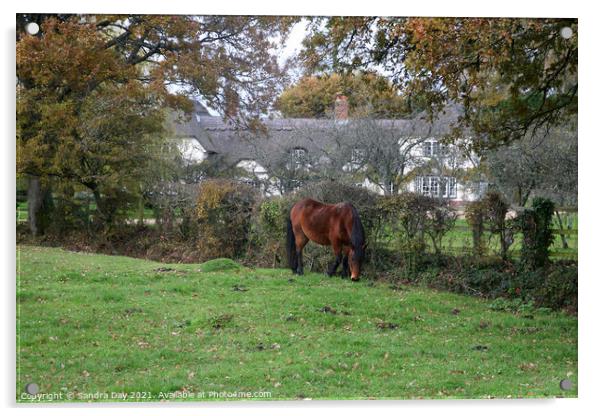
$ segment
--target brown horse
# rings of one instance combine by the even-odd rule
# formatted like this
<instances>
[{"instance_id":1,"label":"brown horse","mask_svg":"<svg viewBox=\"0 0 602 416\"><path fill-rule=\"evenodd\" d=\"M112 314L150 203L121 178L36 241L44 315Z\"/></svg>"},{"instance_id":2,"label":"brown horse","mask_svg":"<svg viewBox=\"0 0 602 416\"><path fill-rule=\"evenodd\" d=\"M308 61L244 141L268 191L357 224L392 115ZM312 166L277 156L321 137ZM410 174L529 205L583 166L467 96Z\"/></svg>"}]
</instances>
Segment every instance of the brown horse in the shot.
<instances>
[{"instance_id":1,"label":"brown horse","mask_svg":"<svg viewBox=\"0 0 602 416\"><path fill-rule=\"evenodd\" d=\"M294 273L303 274L302 250L309 240L313 241L319 244L332 246L335 256L335 261L329 268L327 272L329 276L333 275L341 262L343 263L342 276L348 276L351 268L351 279L355 281L359 280L360 270L364 255L365 243L364 230L358 212L350 203L324 204L311 199L303 199L295 204L290 211L290 216L287 222L287 252L289 260L289 265Z\"/></svg>"}]
</instances>

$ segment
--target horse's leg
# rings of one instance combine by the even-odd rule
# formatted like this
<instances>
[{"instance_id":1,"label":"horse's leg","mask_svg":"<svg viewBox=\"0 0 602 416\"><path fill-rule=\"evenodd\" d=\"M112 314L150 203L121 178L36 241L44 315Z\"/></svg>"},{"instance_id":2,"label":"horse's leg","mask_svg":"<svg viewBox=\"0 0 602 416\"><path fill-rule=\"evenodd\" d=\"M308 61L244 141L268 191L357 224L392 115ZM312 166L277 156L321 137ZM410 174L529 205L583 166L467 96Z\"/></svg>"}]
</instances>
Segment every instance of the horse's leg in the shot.
<instances>
[{"instance_id":1,"label":"horse's leg","mask_svg":"<svg viewBox=\"0 0 602 416\"><path fill-rule=\"evenodd\" d=\"M329 276L333 276L335 274L338 267L342 260L342 251L340 245L333 243L333 248L335 256L335 262L331 264L327 272L328 277Z\"/></svg>"},{"instance_id":2,"label":"horse's leg","mask_svg":"<svg viewBox=\"0 0 602 416\"><path fill-rule=\"evenodd\" d=\"M303 275L304 271L303 270L303 259L302 250L309 240L300 227L294 229L295 237L296 248L297 262L297 268L296 273L299 275Z\"/></svg>"},{"instance_id":3,"label":"horse's leg","mask_svg":"<svg viewBox=\"0 0 602 416\"><path fill-rule=\"evenodd\" d=\"M344 255L342 261L342 266L341 277L345 278L350 276L349 264L349 260L350 248L346 247L345 247L344 251Z\"/></svg>"}]
</instances>

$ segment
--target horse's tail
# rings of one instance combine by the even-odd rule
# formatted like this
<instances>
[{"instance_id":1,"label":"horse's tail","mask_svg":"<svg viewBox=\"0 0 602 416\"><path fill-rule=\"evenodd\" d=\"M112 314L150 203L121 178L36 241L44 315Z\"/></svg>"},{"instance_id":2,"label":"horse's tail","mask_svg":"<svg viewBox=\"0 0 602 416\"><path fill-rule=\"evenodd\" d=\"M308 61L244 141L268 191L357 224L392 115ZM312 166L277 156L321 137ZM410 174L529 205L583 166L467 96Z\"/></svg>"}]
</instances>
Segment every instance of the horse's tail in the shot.
<instances>
[{"instance_id":1,"label":"horse's tail","mask_svg":"<svg viewBox=\"0 0 602 416\"><path fill-rule=\"evenodd\" d=\"M293 272L297 270L298 262L296 252L295 236L293 231L292 222L289 215L287 219L287 229L286 246L287 254L289 265Z\"/></svg>"},{"instance_id":2,"label":"horse's tail","mask_svg":"<svg viewBox=\"0 0 602 416\"><path fill-rule=\"evenodd\" d=\"M351 243L353 247L353 256L355 261L360 262L362 261L365 255L365 234L364 230L359 214L353 205L351 205L352 215L352 222Z\"/></svg>"}]
</instances>

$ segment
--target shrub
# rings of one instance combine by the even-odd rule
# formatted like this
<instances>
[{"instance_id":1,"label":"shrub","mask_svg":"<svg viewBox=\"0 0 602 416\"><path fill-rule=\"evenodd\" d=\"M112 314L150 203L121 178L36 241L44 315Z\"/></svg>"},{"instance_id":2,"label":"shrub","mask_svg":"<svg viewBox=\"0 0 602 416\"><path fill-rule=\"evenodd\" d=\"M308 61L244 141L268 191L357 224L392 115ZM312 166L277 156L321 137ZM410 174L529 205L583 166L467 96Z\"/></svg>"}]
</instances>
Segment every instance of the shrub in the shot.
<instances>
[{"instance_id":1,"label":"shrub","mask_svg":"<svg viewBox=\"0 0 602 416\"><path fill-rule=\"evenodd\" d=\"M382 229L389 230L396 248L401 255L403 267L408 272L416 271L426 260L425 254L427 249L426 238L429 237L432 241L435 252L439 257L441 253L442 239L447 232L453 228L456 218L456 214L445 202L415 193L405 193L401 194L383 197L379 200L378 211Z\"/></svg>"},{"instance_id":2,"label":"shrub","mask_svg":"<svg viewBox=\"0 0 602 416\"><path fill-rule=\"evenodd\" d=\"M577 311L578 287L578 268L576 262L558 262L544 269L538 270L545 270L544 275L544 279L538 283L533 295L536 305L550 307L556 309L568 309L572 311Z\"/></svg>"},{"instance_id":3,"label":"shrub","mask_svg":"<svg viewBox=\"0 0 602 416\"><path fill-rule=\"evenodd\" d=\"M485 214L485 225L492 234L498 236L500 245L500 254L503 260L507 260L509 248L513 242L513 230L511 224L511 222L506 219L509 209L509 205L503 198L500 193L491 191L485 195L482 201Z\"/></svg>"},{"instance_id":4,"label":"shrub","mask_svg":"<svg viewBox=\"0 0 602 416\"><path fill-rule=\"evenodd\" d=\"M552 232L552 217L554 213L554 204L548 199L538 197L533 200L532 209L525 209L517 218L517 223L523 234L523 240L521 252L521 257L523 264L529 268L533 268L542 267L549 263L549 248L554 239Z\"/></svg>"},{"instance_id":5,"label":"shrub","mask_svg":"<svg viewBox=\"0 0 602 416\"><path fill-rule=\"evenodd\" d=\"M74 230L83 229L87 229L89 223L88 219L87 206L83 204L78 200L73 197L74 192L72 187L66 186L56 186L53 201L53 208L52 216L53 220L48 227L48 232L58 235Z\"/></svg>"},{"instance_id":6,"label":"shrub","mask_svg":"<svg viewBox=\"0 0 602 416\"><path fill-rule=\"evenodd\" d=\"M181 213L182 221L178 224L177 229L182 237L189 239L196 237L198 230L196 229L195 204L199 188L196 185L165 181L156 182L144 192L144 199L149 202L153 209L156 223L162 234L171 234L174 230L177 223L177 211ZM144 206L140 203L139 208L139 215L142 215Z\"/></svg>"},{"instance_id":7,"label":"shrub","mask_svg":"<svg viewBox=\"0 0 602 416\"><path fill-rule=\"evenodd\" d=\"M256 190L248 185L223 179L204 180L199 189L195 212L198 223L198 247L203 259L208 259L220 257L228 257L232 258L239 257L244 253L249 236L252 212L258 198L258 194Z\"/></svg>"},{"instance_id":8,"label":"shrub","mask_svg":"<svg viewBox=\"0 0 602 416\"><path fill-rule=\"evenodd\" d=\"M512 221L506 219L509 210L509 206L498 192L489 191L482 200L473 202L468 204L465 213L466 220L471 229L473 243L472 246L474 256L479 257L483 256L486 251L486 246L484 240L484 235L485 231L489 231L493 235L497 235L500 243L500 256L506 261L508 257L508 251L513 241L514 236L513 230Z\"/></svg>"},{"instance_id":9,"label":"shrub","mask_svg":"<svg viewBox=\"0 0 602 416\"><path fill-rule=\"evenodd\" d=\"M440 200L433 200L433 207L428 213L425 228L426 234L430 237L433 244L433 247L437 256L441 256L442 241L445 234L453 229L457 217L457 213L451 209L446 201Z\"/></svg>"},{"instance_id":10,"label":"shrub","mask_svg":"<svg viewBox=\"0 0 602 416\"><path fill-rule=\"evenodd\" d=\"M474 256L479 257L483 256L485 253L485 245L483 237L485 229L484 230L486 212L484 203L481 201L475 201L468 204L465 211L466 220L471 230L473 243L472 244L473 252Z\"/></svg>"},{"instance_id":11,"label":"shrub","mask_svg":"<svg viewBox=\"0 0 602 416\"><path fill-rule=\"evenodd\" d=\"M418 194L410 193L404 193L385 197L380 200L379 207L380 215L386 228L390 229L392 237L396 247L402 255L404 262L413 265L419 256L423 255L426 249L425 236L425 230L427 219L427 212L431 206L431 202L430 198Z\"/></svg>"},{"instance_id":12,"label":"shrub","mask_svg":"<svg viewBox=\"0 0 602 416\"><path fill-rule=\"evenodd\" d=\"M430 265L412 274L403 274L404 278L409 277L412 282L443 290L495 299L492 305L498 305L493 309L505 309L509 305L513 305L512 310L519 310L531 306L539 308L564 309L574 313L577 309L577 262L564 262L550 263L547 267L530 270L522 267L518 264L491 257L476 260L468 257L462 258L458 257L444 264Z\"/></svg>"},{"instance_id":13,"label":"shrub","mask_svg":"<svg viewBox=\"0 0 602 416\"><path fill-rule=\"evenodd\" d=\"M253 216L251 242L248 257L256 264L271 267L287 267L285 260L286 256L285 238L286 236L286 219L288 215L289 207L289 203L288 199L281 197L271 197L264 200L257 206Z\"/></svg>"}]
</instances>

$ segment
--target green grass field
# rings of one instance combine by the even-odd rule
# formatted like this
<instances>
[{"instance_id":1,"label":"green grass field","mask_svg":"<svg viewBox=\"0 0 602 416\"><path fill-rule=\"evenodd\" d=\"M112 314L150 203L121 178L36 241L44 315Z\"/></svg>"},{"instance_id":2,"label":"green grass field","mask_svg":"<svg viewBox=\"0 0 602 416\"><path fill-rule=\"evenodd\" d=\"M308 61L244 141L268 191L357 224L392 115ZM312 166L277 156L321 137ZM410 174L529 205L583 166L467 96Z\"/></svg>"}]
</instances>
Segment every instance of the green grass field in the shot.
<instances>
[{"instance_id":1,"label":"green grass field","mask_svg":"<svg viewBox=\"0 0 602 416\"><path fill-rule=\"evenodd\" d=\"M543 311L503 312L491 310L486 300L414 287L391 288L387 283L355 282L313 274L294 278L288 270L247 269L225 260L199 264L168 265L130 258L78 253L48 248L21 245L18 249L17 401L28 402L30 398L22 393L27 383L38 383L41 392L57 400L111 400L111 394L129 393L127 400L224 400L211 392L250 399L284 400L288 399L437 398L577 397L577 317ZM566 392L559 388L560 379L571 379L574 388Z\"/></svg>"}]
</instances>

